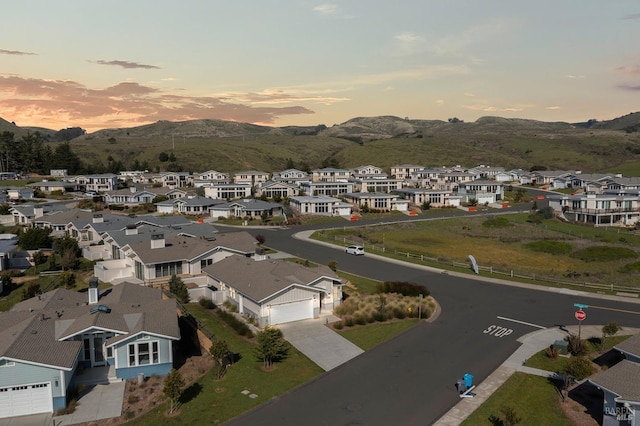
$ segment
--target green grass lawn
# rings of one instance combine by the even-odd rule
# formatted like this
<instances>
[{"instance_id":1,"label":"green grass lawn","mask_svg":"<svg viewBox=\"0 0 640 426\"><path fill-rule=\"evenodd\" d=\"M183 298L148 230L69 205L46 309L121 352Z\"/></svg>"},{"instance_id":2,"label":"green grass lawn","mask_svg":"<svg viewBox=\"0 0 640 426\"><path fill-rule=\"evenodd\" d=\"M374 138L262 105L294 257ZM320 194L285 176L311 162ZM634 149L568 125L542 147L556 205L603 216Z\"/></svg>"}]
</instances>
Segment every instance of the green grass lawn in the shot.
<instances>
[{"instance_id":1,"label":"green grass lawn","mask_svg":"<svg viewBox=\"0 0 640 426\"><path fill-rule=\"evenodd\" d=\"M524 373L516 372L483 404L466 419L461 425L466 426L493 425L497 424L491 421L492 416L501 417L500 408L506 406L513 408L521 421L518 425L524 426L528 425L563 426L572 424L564 414L560 406L559 399L555 386L544 377L529 375Z\"/></svg>"},{"instance_id":2,"label":"green grass lawn","mask_svg":"<svg viewBox=\"0 0 640 426\"><path fill-rule=\"evenodd\" d=\"M404 320L382 323L376 323L363 326L359 326L351 328L347 328L340 330L336 330L339 334L364 350L368 350L381 343L397 335L414 326L418 323L418 319L406 319Z\"/></svg>"},{"instance_id":3,"label":"green grass lawn","mask_svg":"<svg viewBox=\"0 0 640 426\"><path fill-rule=\"evenodd\" d=\"M360 294L371 294L375 293L377 285L381 283L380 281L374 280L356 275L338 271L337 273L339 277L345 279L349 280L354 287L356 292ZM351 289L345 286L344 292L349 293Z\"/></svg>"},{"instance_id":4,"label":"green grass lawn","mask_svg":"<svg viewBox=\"0 0 640 426\"><path fill-rule=\"evenodd\" d=\"M213 380L212 371L206 374L193 385L186 393L193 396L182 403L179 415L170 419L170 424L181 425L220 424L248 410L311 380L321 374L323 370L294 348L291 348L288 358L277 364L273 370L266 372L262 370L262 362L256 359L253 353L254 343L241 338L227 325L213 316L211 312L196 304L188 304L189 311L205 325L219 339L226 340L231 351L239 355L240 359L228 369L224 378L218 382ZM142 417L131 422L135 425L155 425L169 421L165 416L169 405L165 403ZM243 389L259 396L254 399L242 394Z\"/></svg>"}]
</instances>

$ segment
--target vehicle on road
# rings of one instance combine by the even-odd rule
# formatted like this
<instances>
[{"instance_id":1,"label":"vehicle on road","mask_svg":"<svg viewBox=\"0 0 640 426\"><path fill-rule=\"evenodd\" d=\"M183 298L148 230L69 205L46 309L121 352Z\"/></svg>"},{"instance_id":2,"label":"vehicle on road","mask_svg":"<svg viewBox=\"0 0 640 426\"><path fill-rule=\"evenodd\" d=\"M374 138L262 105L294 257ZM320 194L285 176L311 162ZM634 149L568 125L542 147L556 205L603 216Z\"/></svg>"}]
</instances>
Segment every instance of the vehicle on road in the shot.
<instances>
[{"instance_id":1,"label":"vehicle on road","mask_svg":"<svg viewBox=\"0 0 640 426\"><path fill-rule=\"evenodd\" d=\"M363 246L355 245L351 245L346 248L345 251L347 254L356 255L363 255L365 254Z\"/></svg>"}]
</instances>

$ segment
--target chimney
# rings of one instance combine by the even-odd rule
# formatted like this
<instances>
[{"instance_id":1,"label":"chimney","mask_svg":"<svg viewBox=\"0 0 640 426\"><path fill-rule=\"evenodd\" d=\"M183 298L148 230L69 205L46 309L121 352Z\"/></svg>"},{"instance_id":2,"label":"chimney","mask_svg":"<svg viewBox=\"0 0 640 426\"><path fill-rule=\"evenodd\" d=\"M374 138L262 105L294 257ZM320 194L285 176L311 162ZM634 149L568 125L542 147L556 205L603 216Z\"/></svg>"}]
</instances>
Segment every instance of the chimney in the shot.
<instances>
[{"instance_id":1,"label":"chimney","mask_svg":"<svg viewBox=\"0 0 640 426\"><path fill-rule=\"evenodd\" d=\"M152 234L151 237L151 249L164 248L165 246L165 242L164 235L162 234Z\"/></svg>"},{"instance_id":2,"label":"chimney","mask_svg":"<svg viewBox=\"0 0 640 426\"><path fill-rule=\"evenodd\" d=\"M93 215L93 219L92 222L95 223L102 223L104 222L103 215L99 213L97 213Z\"/></svg>"},{"instance_id":3,"label":"chimney","mask_svg":"<svg viewBox=\"0 0 640 426\"><path fill-rule=\"evenodd\" d=\"M89 281L89 287L88 291L89 299L89 305L97 304L98 303L99 295L98 282L98 278L96 277L91 277Z\"/></svg>"},{"instance_id":4,"label":"chimney","mask_svg":"<svg viewBox=\"0 0 640 426\"><path fill-rule=\"evenodd\" d=\"M137 187L134 186L130 187L130 193L132 193L132 194L136 192L136 188Z\"/></svg>"},{"instance_id":5,"label":"chimney","mask_svg":"<svg viewBox=\"0 0 640 426\"><path fill-rule=\"evenodd\" d=\"M136 224L128 224L126 227L125 231L125 235L137 235L138 233Z\"/></svg>"},{"instance_id":6,"label":"chimney","mask_svg":"<svg viewBox=\"0 0 640 426\"><path fill-rule=\"evenodd\" d=\"M43 206L35 206L34 209L34 217L37 218L44 216L44 210Z\"/></svg>"}]
</instances>

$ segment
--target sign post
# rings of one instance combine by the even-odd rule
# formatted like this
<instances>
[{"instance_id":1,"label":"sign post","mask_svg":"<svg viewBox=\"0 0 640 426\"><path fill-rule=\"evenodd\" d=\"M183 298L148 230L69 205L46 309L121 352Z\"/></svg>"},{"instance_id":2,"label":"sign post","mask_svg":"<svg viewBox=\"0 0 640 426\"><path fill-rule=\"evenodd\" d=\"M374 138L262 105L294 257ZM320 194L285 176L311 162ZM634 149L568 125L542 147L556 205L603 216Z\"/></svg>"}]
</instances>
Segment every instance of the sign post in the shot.
<instances>
[{"instance_id":1,"label":"sign post","mask_svg":"<svg viewBox=\"0 0 640 426\"><path fill-rule=\"evenodd\" d=\"M582 309L585 309L589 307L588 305L577 303L573 305L579 309L575 312L575 317L578 321L579 328L578 329L579 333L578 334L579 340L581 340L581 325L582 321L586 319L586 314L584 310Z\"/></svg>"}]
</instances>

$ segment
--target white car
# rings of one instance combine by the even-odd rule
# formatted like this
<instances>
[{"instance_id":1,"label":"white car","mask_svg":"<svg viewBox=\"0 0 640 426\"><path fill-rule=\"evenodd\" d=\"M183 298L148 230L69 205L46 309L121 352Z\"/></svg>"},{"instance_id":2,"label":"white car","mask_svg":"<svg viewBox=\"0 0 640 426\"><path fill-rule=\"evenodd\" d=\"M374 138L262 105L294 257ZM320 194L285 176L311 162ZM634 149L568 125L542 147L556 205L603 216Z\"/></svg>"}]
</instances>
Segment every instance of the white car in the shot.
<instances>
[{"instance_id":1,"label":"white car","mask_svg":"<svg viewBox=\"0 0 640 426\"><path fill-rule=\"evenodd\" d=\"M356 255L363 255L365 254L363 246L353 245L346 247L345 251L347 254Z\"/></svg>"}]
</instances>

